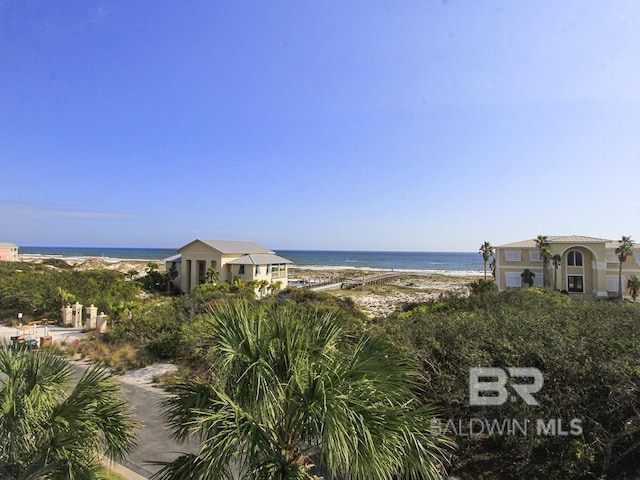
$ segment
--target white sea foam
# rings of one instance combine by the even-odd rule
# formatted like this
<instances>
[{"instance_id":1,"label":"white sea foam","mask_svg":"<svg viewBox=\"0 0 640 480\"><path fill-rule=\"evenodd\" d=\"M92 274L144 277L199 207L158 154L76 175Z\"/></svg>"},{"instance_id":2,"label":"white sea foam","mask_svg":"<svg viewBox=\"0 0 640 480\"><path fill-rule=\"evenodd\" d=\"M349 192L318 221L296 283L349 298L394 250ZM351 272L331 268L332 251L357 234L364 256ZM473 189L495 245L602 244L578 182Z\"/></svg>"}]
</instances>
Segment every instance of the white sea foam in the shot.
<instances>
[{"instance_id":1,"label":"white sea foam","mask_svg":"<svg viewBox=\"0 0 640 480\"><path fill-rule=\"evenodd\" d=\"M290 270L302 269L307 270L330 271L350 270L354 271L371 272L391 272L396 273L419 274L427 275L430 274L438 274L450 276L482 276L485 274L481 271L471 270L448 270L426 269L397 269L374 267L335 266L313 265L296 265L298 264L289 266Z\"/></svg>"}]
</instances>

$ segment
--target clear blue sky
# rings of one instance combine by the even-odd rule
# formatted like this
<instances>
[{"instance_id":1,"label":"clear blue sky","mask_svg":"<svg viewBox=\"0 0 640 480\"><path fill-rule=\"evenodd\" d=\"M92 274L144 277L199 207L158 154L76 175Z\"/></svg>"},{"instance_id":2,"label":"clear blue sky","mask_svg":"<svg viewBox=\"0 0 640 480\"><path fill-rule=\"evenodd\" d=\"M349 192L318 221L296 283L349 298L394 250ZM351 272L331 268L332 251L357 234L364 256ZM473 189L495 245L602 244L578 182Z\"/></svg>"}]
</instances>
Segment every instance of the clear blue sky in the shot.
<instances>
[{"instance_id":1,"label":"clear blue sky","mask_svg":"<svg viewBox=\"0 0 640 480\"><path fill-rule=\"evenodd\" d=\"M179 247L198 237L255 241L273 249L338 249L475 251L485 239L497 244L545 235L578 234L618 239L623 234L640 241L640 4L636 1L313 1L184 1L0 0L0 240L25 245Z\"/></svg>"}]
</instances>

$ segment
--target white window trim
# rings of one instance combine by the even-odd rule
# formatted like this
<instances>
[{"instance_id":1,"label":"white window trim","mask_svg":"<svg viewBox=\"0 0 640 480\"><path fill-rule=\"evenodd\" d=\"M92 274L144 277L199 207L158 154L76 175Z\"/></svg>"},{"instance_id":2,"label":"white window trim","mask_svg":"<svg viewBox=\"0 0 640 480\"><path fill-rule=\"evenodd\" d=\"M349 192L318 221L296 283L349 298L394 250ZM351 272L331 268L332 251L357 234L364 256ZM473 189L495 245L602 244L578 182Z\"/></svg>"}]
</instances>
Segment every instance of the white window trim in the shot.
<instances>
[{"instance_id":1,"label":"white window trim","mask_svg":"<svg viewBox=\"0 0 640 480\"><path fill-rule=\"evenodd\" d=\"M518 288L522 287L522 278L520 273L516 272L505 272L505 286L507 287L514 288Z\"/></svg>"},{"instance_id":2,"label":"white window trim","mask_svg":"<svg viewBox=\"0 0 640 480\"><path fill-rule=\"evenodd\" d=\"M505 261L508 262L521 262L521 254L522 254L521 250L505 250Z\"/></svg>"},{"instance_id":3,"label":"white window trim","mask_svg":"<svg viewBox=\"0 0 640 480\"><path fill-rule=\"evenodd\" d=\"M567 253L566 257L566 261L567 267L578 268L584 268L585 266L585 257L584 253L579 250L574 248L575 249L570 249ZM582 265L573 265L569 264L569 254L571 253L574 252L574 262L575 264L576 256L577 252L580 256Z\"/></svg>"},{"instance_id":4,"label":"white window trim","mask_svg":"<svg viewBox=\"0 0 640 480\"><path fill-rule=\"evenodd\" d=\"M618 276L616 275L607 275L606 279L607 291L610 292L618 292ZM626 276L622 275L622 284L624 287L625 283L625 277Z\"/></svg>"},{"instance_id":5,"label":"white window trim","mask_svg":"<svg viewBox=\"0 0 640 480\"><path fill-rule=\"evenodd\" d=\"M533 286L543 287L543 275L542 271L539 272L533 272L535 275L533 281L534 279L534 283Z\"/></svg>"}]
</instances>

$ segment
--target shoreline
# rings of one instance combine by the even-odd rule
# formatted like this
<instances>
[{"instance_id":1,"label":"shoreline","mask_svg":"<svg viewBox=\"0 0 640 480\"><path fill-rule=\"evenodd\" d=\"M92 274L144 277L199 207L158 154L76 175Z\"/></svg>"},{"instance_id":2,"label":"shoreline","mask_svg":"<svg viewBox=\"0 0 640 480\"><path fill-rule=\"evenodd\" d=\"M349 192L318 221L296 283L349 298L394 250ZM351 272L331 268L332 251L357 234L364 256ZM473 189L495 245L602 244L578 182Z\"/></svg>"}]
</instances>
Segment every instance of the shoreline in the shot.
<instances>
[{"instance_id":1,"label":"shoreline","mask_svg":"<svg viewBox=\"0 0 640 480\"><path fill-rule=\"evenodd\" d=\"M305 265L297 265L293 266L288 266L290 270L317 271L336 271L340 272L344 271L365 273L366 272L394 273L412 275L434 275L457 276L472 277L484 275L483 271L469 270L441 270L435 269L431 270L411 269L400 269L376 267L362 267L340 266Z\"/></svg>"},{"instance_id":2,"label":"shoreline","mask_svg":"<svg viewBox=\"0 0 640 480\"><path fill-rule=\"evenodd\" d=\"M412 269L399 269L378 267L338 265L299 265L295 264L289 266L290 274L290 279L299 279L295 274L302 272L309 276L313 274L324 276L323 273L329 273L333 275L346 274L351 277L356 274L379 273L397 273L405 275L419 275L423 276L434 275L440 275L456 277L480 277L484 275L483 271L471 270L434 269L430 270ZM157 263L160 271L164 263L164 259L143 259L89 256L66 256L59 254L20 254L17 262L40 263L45 260L62 260L75 267L88 262L92 268L99 268L98 262L104 262L106 268L121 265L135 269L143 271L148 263Z\"/></svg>"},{"instance_id":3,"label":"shoreline","mask_svg":"<svg viewBox=\"0 0 640 480\"><path fill-rule=\"evenodd\" d=\"M406 304L429 302L444 294L450 293L466 295L469 291L468 284L483 277L484 271L428 270L402 270L378 268L346 266L294 265L289 267L288 279L292 281L304 281L312 284L333 281L339 282L390 273L399 274L385 285L369 285L362 288L334 290L327 292L339 298L351 298L370 319L386 315L403 308ZM122 259L106 257L81 257L77 256L67 257L59 255L20 255L18 262L39 263L49 259L64 261L76 270L104 269L118 271L125 274L135 269L141 277L145 275L148 262L157 263L160 271L164 271L164 261L160 259ZM488 273L487 278L493 279Z\"/></svg>"},{"instance_id":4,"label":"shoreline","mask_svg":"<svg viewBox=\"0 0 640 480\"><path fill-rule=\"evenodd\" d=\"M338 282L365 278L387 273L397 273L396 277L384 285L370 285L361 288L333 290L325 292L340 298L349 298L371 319L390 314L403 308L407 304L430 302L444 294L452 293L466 295L469 291L468 284L483 277L483 271L423 270L401 270L363 267L319 266L294 265L289 267L288 279L293 282L302 281L315 284L333 281ZM118 271L125 274L132 270L136 270L140 276L146 275L147 264L151 262L157 263L160 271L164 270L163 260L143 259L121 259L101 257L72 257L41 255L31 255L27 257L21 256L19 262L40 263L48 259L53 259L67 262L73 268L77 270L105 269Z\"/></svg>"}]
</instances>

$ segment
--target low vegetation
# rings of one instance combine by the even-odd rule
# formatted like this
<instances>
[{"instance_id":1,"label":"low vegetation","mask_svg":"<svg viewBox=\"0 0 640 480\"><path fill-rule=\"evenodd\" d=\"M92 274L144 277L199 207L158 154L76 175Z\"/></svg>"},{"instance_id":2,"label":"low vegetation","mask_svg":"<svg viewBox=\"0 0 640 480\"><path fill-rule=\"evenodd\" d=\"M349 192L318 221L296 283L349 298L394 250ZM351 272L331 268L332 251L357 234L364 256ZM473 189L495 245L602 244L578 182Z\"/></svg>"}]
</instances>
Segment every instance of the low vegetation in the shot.
<instances>
[{"instance_id":1,"label":"low vegetation","mask_svg":"<svg viewBox=\"0 0 640 480\"><path fill-rule=\"evenodd\" d=\"M451 419L456 423L438 425L459 446L452 458L452 474L463 479L488 478L639 479L640 462L640 307L628 302L579 300L547 288L527 288L498 293L492 280L479 280L469 285L468 295L445 294L425 303L412 303L389 315L368 319L348 297L291 288L257 301L250 287L240 284L204 284L188 295L173 296L164 291L144 292L145 281L106 271L76 272L61 265L0 264L0 314L6 319L14 318L16 310L59 319L60 288L84 304L93 303L110 314L112 326L108 333L67 347L70 353L88 356L121 372L162 358L183 365L178 381L188 381L186 372L206 378L211 360L211 340L216 327L211 321L210 312L236 301L245 302L251 308L292 308L315 315L329 314L340 322L348 336L356 338L366 334L401 351L420 365L423 387L413 392L426 405L437 404L445 421ZM532 367L542 371L544 386L534 395L541 405L528 405L517 397L499 406L469 406L469 369L478 367ZM468 436L451 428L462 426L471 419L533 421L526 435L482 432ZM536 432L538 418L559 428L554 432ZM506 387L513 394L512 385L528 380L514 377ZM571 430L571 420L578 419L582 431Z\"/></svg>"},{"instance_id":2,"label":"low vegetation","mask_svg":"<svg viewBox=\"0 0 640 480\"><path fill-rule=\"evenodd\" d=\"M119 388L109 372L101 367L92 366L78 378L72 367L52 350L36 351L23 348L0 348L0 404L2 408L0 419L0 478L11 480L42 479L88 479L99 478L105 473L101 463L102 457L119 462L135 448L137 440L134 432L138 424L132 420L127 406L119 399Z\"/></svg>"},{"instance_id":3,"label":"low vegetation","mask_svg":"<svg viewBox=\"0 0 640 480\"><path fill-rule=\"evenodd\" d=\"M24 314L23 321L46 318L57 320L61 318L60 310L62 305L78 301L84 305L94 304L99 311L110 312L120 304L137 301L141 292L140 284L126 280L124 274L108 270L99 270L77 271L67 267L60 268L58 261L53 263L36 264L15 262L0 262L0 319L7 321L15 321L17 311Z\"/></svg>"},{"instance_id":4,"label":"low vegetation","mask_svg":"<svg viewBox=\"0 0 640 480\"><path fill-rule=\"evenodd\" d=\"M573 299L566 295L543 288L521 289L500 293L478 282L472 289L475 293L468 297L449 296L376 321L375 332L392 340L420 362L429 388L428 400L440 405L454 423L448 426L468 428L471 419L532 421L527 434L489 434L475 425L478 435L464 436L465 432L455 432L460 449L454 463L454 473L464 478L561 478L566 479L601 478L638 478L640 462L640 309L635 305L616 302ZM469 406L469 369L478 367L533 367L542 371L544 386L535 396L541 405L533 406L521 401L509 401L499 406ZM557 427L555 432L539 433L536 426L538 418ZM580 422L581 432L571 432L570 423L574 418ZM517 384L531 380L511 379Z\"/></svg>"},{"instance_id":5,"label":"low vegetation","mask_svg":"<svg viewBox=\"0 0 640 480\"><path fill-rule=\"evenodd\" d=\"M192 436L201 439L198 453L179 456L153 478L171 480L231 478L234 465L239 470L241 479L314 479L323 470L334 478L371 479L406 478L437 479L441 477L451 442L447 438L431 435L429 426L434 414L433 408L419 401L417 393L422 387L415 365L388 343L365 336L353 337L343 315L326 309L309 309L299 304L257 304L244 301L233 301L215 307L203 319L209 327L205 336L209 369L206 375L180 384L173 388L175 395L165 402L166 417L176 439L183 441Z\"/></svg>"}]
</instances>

